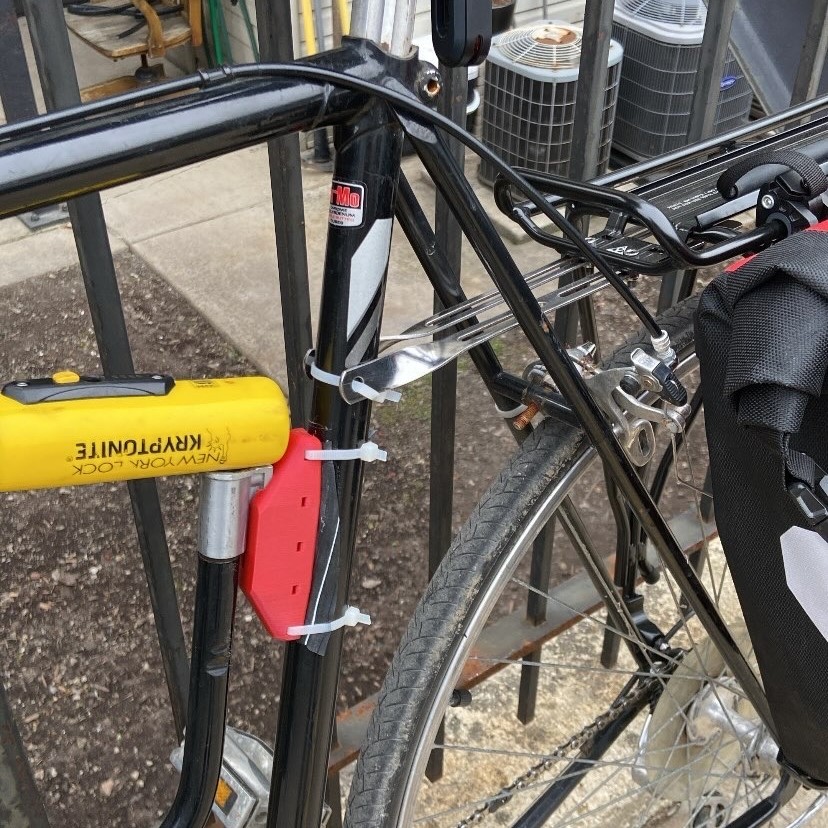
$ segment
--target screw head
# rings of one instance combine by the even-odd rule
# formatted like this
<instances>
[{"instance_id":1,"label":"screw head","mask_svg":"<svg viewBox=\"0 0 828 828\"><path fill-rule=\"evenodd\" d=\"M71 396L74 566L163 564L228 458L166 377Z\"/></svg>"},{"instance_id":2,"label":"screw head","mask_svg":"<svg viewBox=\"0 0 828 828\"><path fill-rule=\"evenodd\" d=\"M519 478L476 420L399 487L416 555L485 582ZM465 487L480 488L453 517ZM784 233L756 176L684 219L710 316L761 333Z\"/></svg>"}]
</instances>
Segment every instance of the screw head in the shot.
<instances>
[{"instance_id":1,"label":"screw head","mask_svg":"<svg viewBox=\"0 0 828 828\"><path fill-rule=\"evenodd\" d=\"M775 197L769 194L765 194L760 201L762 207L766 209L772 209L776 204Z\"/></svg>"}]
</instances>

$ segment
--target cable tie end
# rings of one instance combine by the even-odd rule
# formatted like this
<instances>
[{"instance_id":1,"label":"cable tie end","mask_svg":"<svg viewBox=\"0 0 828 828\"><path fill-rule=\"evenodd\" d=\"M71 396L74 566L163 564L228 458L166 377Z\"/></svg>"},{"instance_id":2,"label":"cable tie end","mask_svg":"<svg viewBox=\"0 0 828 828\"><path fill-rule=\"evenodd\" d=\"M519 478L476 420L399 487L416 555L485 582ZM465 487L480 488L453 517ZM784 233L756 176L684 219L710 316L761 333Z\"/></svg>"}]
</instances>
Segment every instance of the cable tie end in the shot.
<instances>
[{"instance_id":1,"label":"cable tie end","mask_svg":"<svg viewBox=\"0 0 828 828\"><path fill-rule=\"evenodd\" d=\"M383 391L378 391L362 381L356 379L351 381L350 386L353 391L364 398L380 403L385 402L398 402L402 396L400 392L392 389L387 389Z\"/></svg>"},{"instance_id":2,"label":"cable tie end","mask_svg":"<svg viewBox=\"0 0 828 828\"><path fill-rule=\"evenodd\" d=\"M331 633L345 626L355 627L359 624L368 625L372 623L370 615L364 613L356 607L346 605L343 615L339 618L332 621L303 625L288 626L287 631L288 636L301 636Z\"/></svg>"},{"instance_id":3,"label":"cable tie end","mask_svg":"<svg viewBox=\"0 0 828 828\"><path fill-rule=\"evenodd\" d=\"M337 449L305 450L305 460L361 460L365 462L387 462L387 452L379 448L375 442L367 441L357 448L353 449Z\"/></svg>"}]
</instances>

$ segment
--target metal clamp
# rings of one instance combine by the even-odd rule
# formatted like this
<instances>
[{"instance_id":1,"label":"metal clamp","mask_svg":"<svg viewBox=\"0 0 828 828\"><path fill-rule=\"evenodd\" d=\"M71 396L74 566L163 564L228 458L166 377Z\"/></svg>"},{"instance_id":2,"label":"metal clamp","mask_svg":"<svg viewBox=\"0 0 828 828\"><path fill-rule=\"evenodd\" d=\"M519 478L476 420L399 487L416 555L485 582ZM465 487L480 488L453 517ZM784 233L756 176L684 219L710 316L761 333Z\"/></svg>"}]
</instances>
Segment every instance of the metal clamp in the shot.
<instances>
[{"instance_id":1,"label":"metal clamp","mask_svg":"<svg viewBox=\"0 0 828 828\"><path fill-rule=\"evenodd\" d=\"M595 361L596 344L590 342L585 342L567 349L567 353L581 376L587 378L600 371ZM548 372L542 360L536 360L526 366L523 372L523 378L531 383L543 384L557 390L557 387Z\"/></svg>"},{"instance_id":2,"label":"metal clamp","mask_svg":"<svg viewBox=\"0 0 828 828\"><path fill-rule=\"evenodd\" d=\"M367 399L377 403L387 402L398 402L401 398L401 393L395 390L389 389L377 390L369 385L361 377L351 377L348 372L342 375L333 374L318 367L315 361L313 351L309 351L305 358L305 362L309 374L312 378L329 385L339 388L343 398L350 403L356 402L360 399ZM352 394L346 395L344 390L346 383Z\"/></svg>"},{"instance_id":3,"label":"metal clamp","mask_svg":"<svg viewBox=\"0 0 828 828\"><path fill-rule=\"evenodd\" d=\"M667 405L663 408L651 406L622 388L622 383L630 379L638 383L641 375L626 368L615 368L596 372L585 380L597 403L613 423L617 435L630 460L637 466L643 466L652 458L655 448L653 422L666 428L675 435L683 430L689 410L688 406L674 407ZM659 383L651 377L650 388L641 378L640 385L656 393L662 389Z\"/></svg>"},{"instance_id":4,"label":"metal clamp","mask_svg":"<svg viewBox=\"0 0 828 828\"><path fill-rule=\"evenodd\" d=\"M237 558L244 553L250 500L260 490L265 487L272 477L273 472L272 465L237 471L213 472L203 475L200 503L199 538L199 551L202 557L217 561Z\"/></svg>"},{"instance_id":5,"label":"metal clamp","mask_svg":"<svg viewBox=\"0 0 828 828\"><path fill-rule=\"evenodd\" d=\"M655 392L668 402L678 406L684 405L688 399L686 390L674 374L673 369L677 363L676 353L669 343L669 337L665 334L667 341L666 350L661 352L666 356L652 356L639 348L634 349L630 356L632 365L635 370L637 379L646 390Z\"/></svg>"}]
</instances>

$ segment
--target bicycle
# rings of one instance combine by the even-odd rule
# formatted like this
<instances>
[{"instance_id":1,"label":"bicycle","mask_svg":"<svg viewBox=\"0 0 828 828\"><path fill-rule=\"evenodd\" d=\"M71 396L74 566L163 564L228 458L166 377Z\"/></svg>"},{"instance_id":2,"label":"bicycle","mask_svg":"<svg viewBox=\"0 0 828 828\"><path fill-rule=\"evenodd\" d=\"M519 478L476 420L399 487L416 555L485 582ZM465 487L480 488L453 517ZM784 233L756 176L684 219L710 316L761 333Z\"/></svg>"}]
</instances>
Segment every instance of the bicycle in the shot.
<instances>
[{"instance_id":1,"label":"bicycle","mask_svg":"<svg viewBox=\"0 0 828 828\"><path fill-rule=\"evenodd\" d=\"M230 67L0 130L0 216L179 166L196 158L306 127L336 126L340 133L335 175L339 185L331 225L319 339L307 367L317 380L312 429L323 443L323 460L340 493L322 500L323 524L340 528L323 549L339 555L337 579L322 620L314 612L286 630L303 641L289 645L267 824L313 826L320 824L342 634L303 630L304 623L344 619L362 465L337 453L366 444L371 401L382 401L416 372L426 372L445 360L445 345L421 350L411 371L411 351L378 352L383 280L394 211L448 312L405 333L404 338L457 328L449 353L470 352L499 408L515 418L528 403L547 415L491 489L429 587L393 667L357 770L348 815L349 825L406 825L416 817L412 800L433 750L432 739L450 708L472 712L485 691L470 697L469 688L494 668L479 666L457 681L474 638L489 646L484 615L511 581L565 612L544 622L550 635L582 618L594 624L596 608L604 602L611 618L594 641L578 623L572 629L576 647L596 647L610 679L623 669L626 679L597 699L602 712L568 738L545 733L540 766L501 783L465 811L452 804L449 824L468 824L489 813L524 809L517 793L532 792L539 773L563 761L568 769L523 824L536 824L594 775L585 771L597 762L637 773L634 790L655 793L641 819L669 819L680 802L685 823L713 826L740 816L751 825L771 817L803 779L769 757L774 743L755 739L772 721L739 626L730 631L698 579L724 577L708 551L704 483L699 481L690 541L680 547L630 459L655 469L656 500L674 469L672 439L656 464L653 421L679 434L698 421L701 399L693 392L687 411L681 389L693 367L692 298L656 322L614 270L646 272L712 264L767 246L788 232L773 220L743 234L721 225L756 199L753 188L728 201L708 193L693 203L694 232L675 230L688 207L671 196L682 185L692 191L756 149L744 147L627 195L598 186L514 173L492 157L507 182L531 201L521 205L501 183L498 200L532 235L580 259L543 270L524 281L435 132L434 125L469 143L469 137L417 100L411 88L427 99L435 92L435 77L409 57L392 57L365 40L351 40L342 49L289 66ZM433 243L433 234L403 177L394 202L403 130L422 157L541 361L522 378L504 373L488 340L489 333L514 324L508 315L483 331L475 318L484 306L497 307L498 297L466 301ZM608 286L612 285L634 309L648 330L596 371L587 349L568 354L551 333L543 314ZM519 557L555 514L588 568L574 597L547 594L534 575L512 577ZM614 575L594 548L569 492L595 451L604 463L613 518L620 528ZM701 738L719 754L698 779L686 706L720 687L754 709L738 711L751 728L750 738L718 730ZM208 731L199 763L185 756L185 779L208 766L192 808L208 812L219 780L223 719L220 702L196 711ZM566 201L625 221L587 242L536 186L548 187ZM678 612L660 629L643 612L634 590L642 577L675 594ZM824 131L825 116L761 140L761 148L807 146ZM598 271L544 297L543 312L526 282L538 291L564 273L581 267L584 259ZM602 755L650 707L643 739L618 760ZM732 140L822 111L824 99L728 137ZM471 660L499 666L538 650L506 639L506 648ZM494 753L496 764L534 752L508 742ZM669 218L646 200L667 193L677 205ZM553 237L532 222L533 213L541 213L564 233ZM599 821L608 813L598 794L576 800L575 809L596 803ZM588 375L613 381L590 392L575 363ZM613 410L611 399L620 390L634 420ZM203 131L194 136L180 117L202 115ZM666 571L659 572L643 536L664 556ZM618 640L625 639L640 659L630 667ZM714 141L672 158L681 161L719 145ZM391 52L405 53L406 38L395 31ZM541 658L528 658L521 667L540 666ZM680 361L671 374L671 345ZM469 732L476 739L485 728L479 722ZM656 352L632 355L637 344ZM676 453L690 442L676 436ZM624 381L632 368L639 386ZM720 704L731 724L736 712ZM659 394L668 407L651 405ZM343 284L355 279L347 299ZM441 753L452 746L440 736Z\"/></svg>"}]
</instances>

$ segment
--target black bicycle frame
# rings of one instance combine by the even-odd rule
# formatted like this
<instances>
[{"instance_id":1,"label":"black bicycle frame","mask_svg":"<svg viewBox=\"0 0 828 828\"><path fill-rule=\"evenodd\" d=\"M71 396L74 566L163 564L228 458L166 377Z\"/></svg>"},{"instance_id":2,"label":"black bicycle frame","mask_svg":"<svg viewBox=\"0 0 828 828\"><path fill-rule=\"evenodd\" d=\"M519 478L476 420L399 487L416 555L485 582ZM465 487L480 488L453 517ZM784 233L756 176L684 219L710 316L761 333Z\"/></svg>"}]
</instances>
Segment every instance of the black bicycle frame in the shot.
<instances>
[{"instance_id":1,"label":"black bicycle frame","mask_svg":"<svg viewBox=\"0 0 828 828\"><path fill-rule=\"evenodd\" d=\"M376 356L393 218L396 211L444 305L457 304L463 298L445 272L445 262L417 246L433 247L433 235L406 182L396 200L403 129L391 109L366 93L313 82L270 76L242 80L216 69L157 89L191 90L184 95L158 100L158 92L139 92L0 129L0 217L152 175L293 132L335 125L337 150L333 184L357 195L358 209L346 220L331 218L315 361L322 370L334 375ZM436 132L418 127L409 135L424 163L484 265L566 401L550 396L549 406L567 420L581 424L613 480L771 733L774 727L762 689L669 528L586 387L472 189ZM341 632L326 641L316 636L287 645L268 823L269 828L319 828L341 657ZM334 541L318 551L330 563L324 588L332 619L347 605L363 469L360 461L326 461L324 471L337 495L323 502L323 522L340 526ZM413 88L418 62L390 57L368 41L348 40L342 48L310 58L306 63L398 89ZM354 448L367 437L371 403L346 404L336 387L316 382L309 428L331 449ZM522 400L527 384L505 376L490 346L479 346L472 355L496 401Z\"/></svg>"},{"instance_id":2,"label":"black bicycle frame","mask_svg":"<svg viewBox=\"0 0 828 828\"><path fill-rule=\"evenodd\" d=\"M331 201L356 195L356 215L330 220L317 345L314 357L317 365L328 374L340 375L348 367L377 356L398 174L402 150L402 132L387 107L375 104L335 131L336 155ZM333 635L325 648L299 641L288 645L283 681L283 701L280 707L277 745L271 789L269 828L316 828L320 823L336 699L342 632ZM323 499L321 523L339 524L331 548L317 548L318 556L329 559L329 573L336 578L335 617L341 615L347 603L364 464L360 460L332 464L337 497ZM330 449L353 448L367 439L371 405L368 401L348 406L336 387L317 382L313 398L310 428ZM395 62L396 76L412 81L415 62Z\"/></svg>"}]
</instances>

